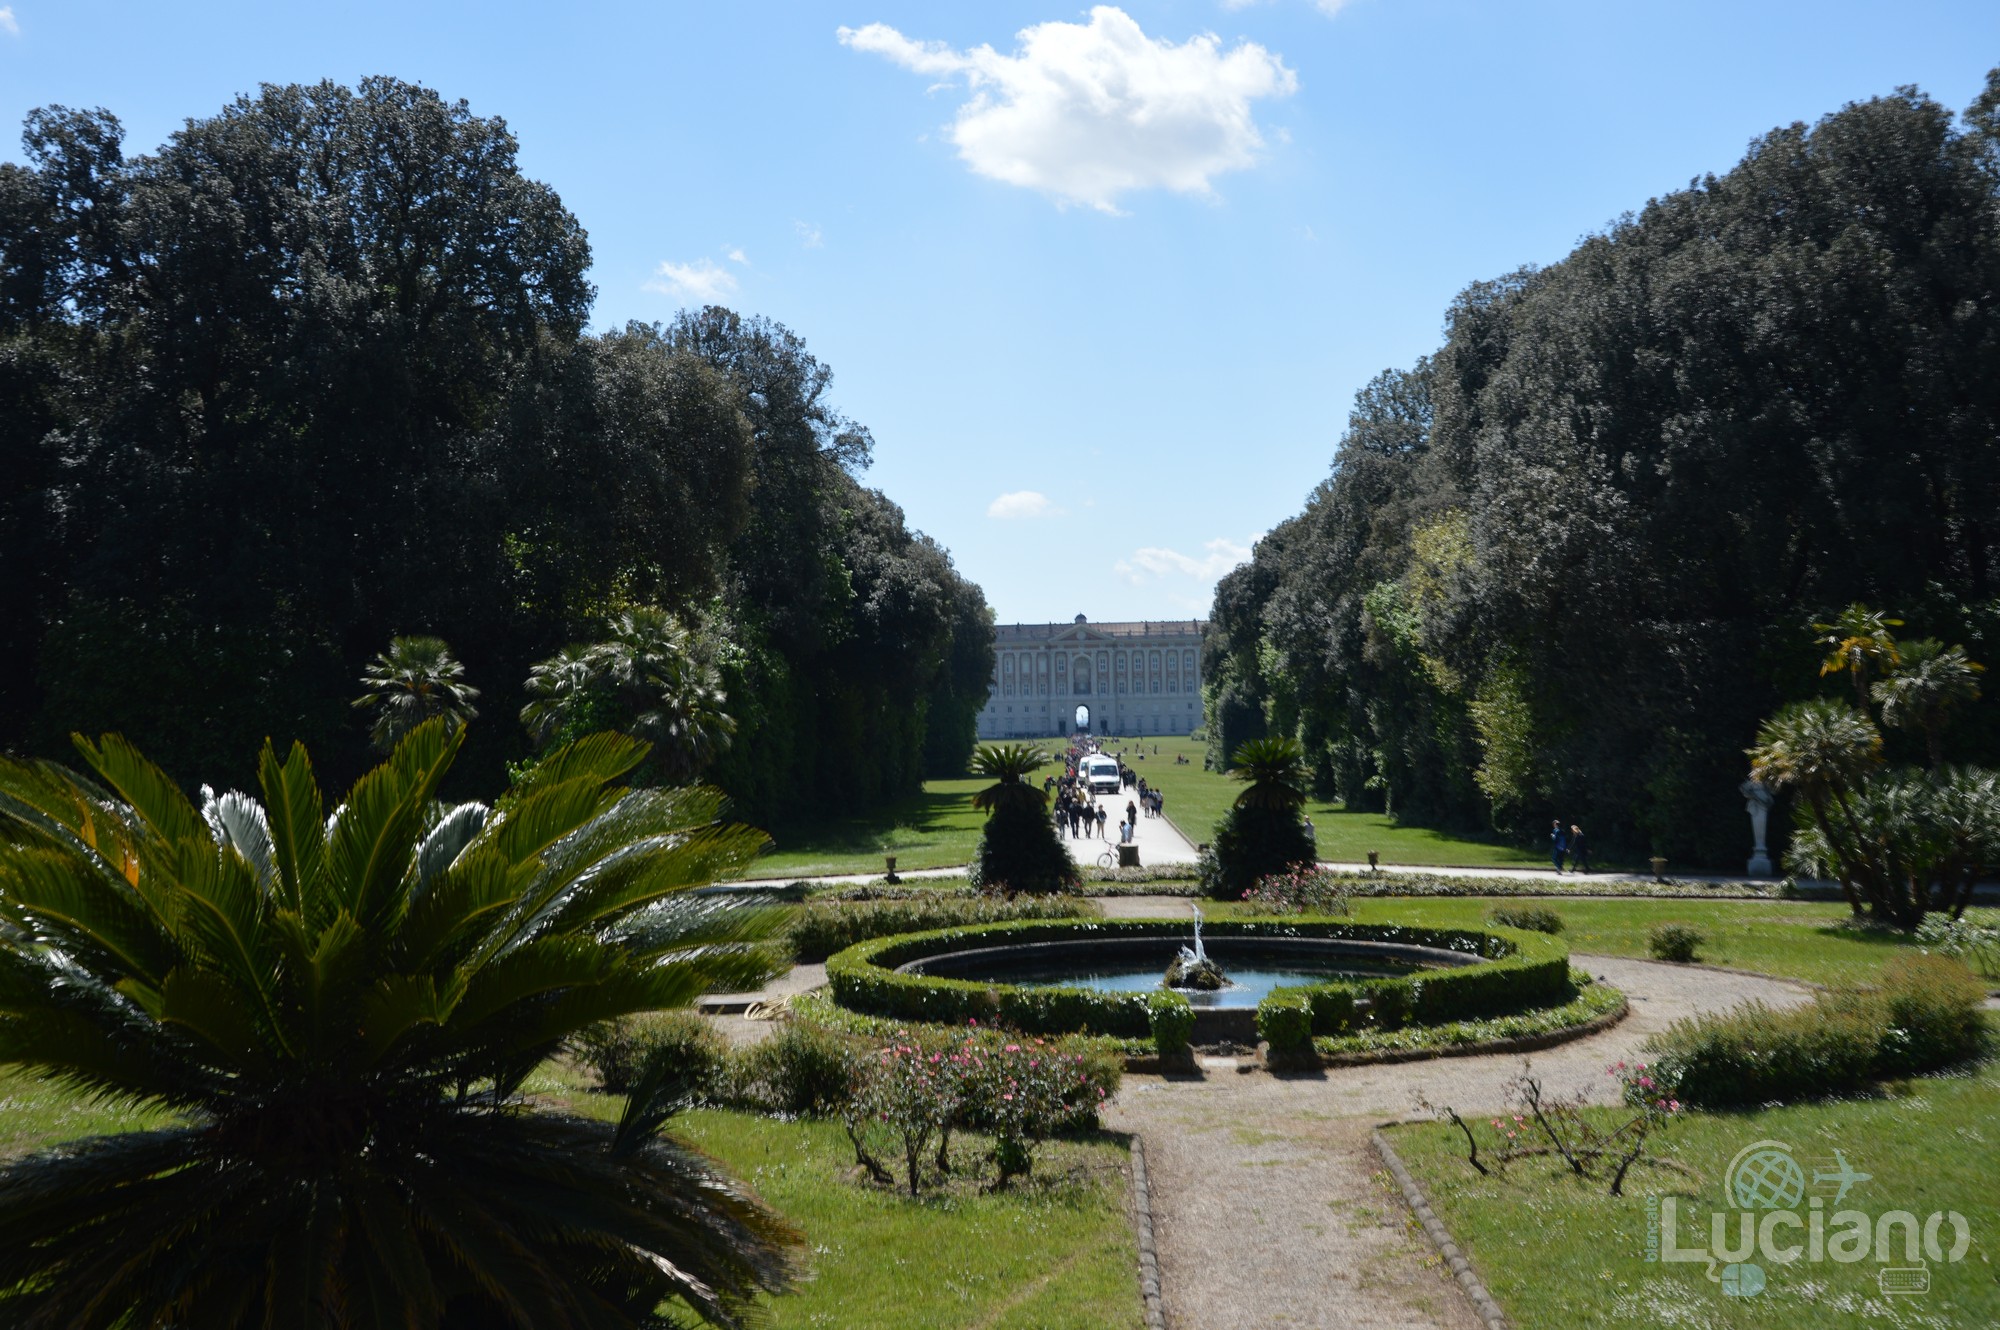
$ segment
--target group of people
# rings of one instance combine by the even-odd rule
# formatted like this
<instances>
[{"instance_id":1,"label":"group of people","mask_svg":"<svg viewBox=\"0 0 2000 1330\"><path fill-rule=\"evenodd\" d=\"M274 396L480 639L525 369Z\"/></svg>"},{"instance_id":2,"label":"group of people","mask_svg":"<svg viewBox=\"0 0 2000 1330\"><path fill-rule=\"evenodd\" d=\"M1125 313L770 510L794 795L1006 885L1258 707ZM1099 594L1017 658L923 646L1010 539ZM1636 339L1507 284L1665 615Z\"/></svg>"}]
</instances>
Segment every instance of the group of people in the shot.
<instances>
[{"instance_id":1,"label":"group of people","mask_svg":"<svg viewBox=\"0 0 2000 1330\"><path fill-rule=\"evenodd\" d=\"M1554 868L1559 874L1564 871L1566 857L1571 870L1587 874L1590 870L1589 850L1583 830L1578 824L1571 824L1566 831L1559 818L1552 821L1551 842L1551 855Z\"/></svg>"},{"instance_id":2,"label":"group of people","mask_svg":"<svg viewBox=\"0 0 2000 1330\"><path fill-rule=\"evenodd\" d=\"M1103 751L1097 741L1085 738L1072 742L1065 755L1065 771L1060 777L1051 775L1043 781L1044 793L1053 795L1053 818L1059 835L1066 831L1073 840L1092 833L1106 840L1109 813L1092 790L1082 768L1083 759ZM1142 808L1146 817L1163 816L1164 794L1127 766L1119 753L1118 764L1121 788L1135 792L1126 802L1123 820L1118 824L1119 843L1132 844Z\"/></svg>"}]
</instances>

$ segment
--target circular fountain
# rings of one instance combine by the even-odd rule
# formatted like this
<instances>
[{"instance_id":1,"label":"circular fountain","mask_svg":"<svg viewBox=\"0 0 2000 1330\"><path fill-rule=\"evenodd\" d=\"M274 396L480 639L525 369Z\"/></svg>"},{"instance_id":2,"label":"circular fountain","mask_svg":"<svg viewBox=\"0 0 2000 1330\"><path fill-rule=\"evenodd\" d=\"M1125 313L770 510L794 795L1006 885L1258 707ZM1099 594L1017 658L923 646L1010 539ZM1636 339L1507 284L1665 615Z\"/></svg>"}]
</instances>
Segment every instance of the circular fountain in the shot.
<instances>
[{"instance_id":1,"label":"circular fountain","mask_svg":"<svg viewBox=\"0 0 2000 1330\"><path fill-rule=\"evenodd\" d=\"M1194 1009L1196 1043L1254 1042L1259 1004L1308 998L1316 1031L1448 1021L1568 999L1567 950L1552 938L1505 929L1451 929L1292 918L1207 920L1193 947L1187 926L1156 920L1036 921L944 930L865 941L828 960L828 978L835 1002L856 1011L889 1018L958 1024L973 1018L1046 1034L1081 1033L1144 1038L1150 1031L1149 1004L1162 992L1179 993ZM1220 986L1168 988L1162 976L1177 962L1184 972L1191 959L1219 971Z\"/></svg>"}]
</instances>

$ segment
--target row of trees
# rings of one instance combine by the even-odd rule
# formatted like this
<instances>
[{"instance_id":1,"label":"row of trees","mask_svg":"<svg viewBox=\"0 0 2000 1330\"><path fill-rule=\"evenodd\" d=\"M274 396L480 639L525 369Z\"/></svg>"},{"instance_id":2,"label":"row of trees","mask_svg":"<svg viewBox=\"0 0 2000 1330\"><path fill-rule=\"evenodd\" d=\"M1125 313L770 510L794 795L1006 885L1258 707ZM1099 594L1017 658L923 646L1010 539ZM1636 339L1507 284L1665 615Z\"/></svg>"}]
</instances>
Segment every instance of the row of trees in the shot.
<instances>
[{"instance_id":1,"label":"row of trees","mask_svg":"<svg viewBox=\"0 0 2000 1330\"><path fill-rule=\"evenodd\" d=\"M177 776L248 780L241 761L268 735L302 738L343 779L367 762L368 721L353 712L354 679L394 636L449 641L489 720L472 727L458 779L488 789L531 744L505 717L564 694L530 695L524 681L575 644L600 697L608 644L669 623L695 629L736 733L711 772L751 818L781 821L804 789L824 808L860 807L912 787L926 769L963 770L990 669L989 615L981 594L892 502L855 479L870 459L869 433L829 405L830 370L783 326L716 308L591 335L587 237L553 191L519 173L508 127L412 85L380 77L357 86L270 86L182 129L154 154L129 158L111 115L50 107L27 118L25 163L0 165L0 613L11 647L0 659L0 746L55 752L67 732L125 731ZM549 732L589 728L571 714Z\"/></svg>"},{"instance_id":2,"label":"row of trees","mask_svg":"<svg viewBox=\"0 0 2000 1330\"><path fill-rule=\"evenodd\" d=\"M1411 368L1383 373L1359 394L1329 478L1218 587L1205 654L1212 758L1220 763L1245 739L1272 732L1302 740L1319 790L1412 820L1527 836L1558 812L1613 850L1660 852L1679 862L1740 866L1748 844L1738 788L1759 723L1784 703L1840 684L1814 681L1811 624L1856 601L1896 606L1916 635L1963 643L1975 658L2000 650L2000 212L2000 70L1962 120L1912 89L1766 134L1733 170L1653 201L1553 265L1470 286L1450 308L1443 348ZM1964 762L2000 753L2000 711L1991 700L1958 708L1950 724L1890 734L1890 749Z\"/></svg>"}]
</instances>

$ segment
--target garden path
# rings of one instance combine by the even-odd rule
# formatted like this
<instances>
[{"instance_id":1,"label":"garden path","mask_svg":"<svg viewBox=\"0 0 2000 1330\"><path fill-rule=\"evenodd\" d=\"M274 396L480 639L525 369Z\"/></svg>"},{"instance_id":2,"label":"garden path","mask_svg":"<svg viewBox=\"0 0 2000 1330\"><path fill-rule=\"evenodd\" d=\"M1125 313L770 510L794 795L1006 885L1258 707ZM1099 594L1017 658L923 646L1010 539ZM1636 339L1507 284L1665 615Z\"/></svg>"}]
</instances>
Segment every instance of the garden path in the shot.
<instances>
[{"instance_id":1,"label":"garden path","mask_svg":"<svg viewBox=\"0 0 2000 1330\"><path fill-rule=\"evenodd\" d=\"M1147 816L1142 810L1136 826L1135 842L1138 846L1141 865L1147 867L1198 862L1196 847L1167 818ZM1100 855L1115 849L1118 837L1118 823L1128 802L1137 803L1136 793L1128 790L1116 796L1098 796L1107 811L1106 834L1100 838L1093 832L1072 839L1065 830L1063 838L1076 862L1085 867L1096 867Z\"/></svg>"},{"instance_id":2,"label":"garden path","mask_svg":"<svg viewBox=\"0 0 2000 1330\"><path fill-rule=\"evenodd\" d=\"M1469 1112L1501 1108L1524 1059L1512 1054L1333 1069L1309 1076L1240 1075L1224 1060L1211 1060L1200 1079L1129 1075L1106 1116L1108 1126L1137 1133L1145 1140L1166 1317L1170 1330L1252 1330L1259 1327L1352 1327L1356 1330L1475 1330L1479 1323L1459 1289L1441 1268L1369 1146L1370 1127L1384 1119L1412 1116L1419 1096ZM1601 1103L1617 1098L1606 1064L1634 1057L1643 1038L1682 1017L1756 998L1778 1006L1806 1001L1810 990L1788 982L1697 967L1579 954L1574 962L1624 990L1632 1015L1603 1033L1531 1055L1531 1067L1552 1092L1582 1089Z\"/></svg>"}]
</instances>

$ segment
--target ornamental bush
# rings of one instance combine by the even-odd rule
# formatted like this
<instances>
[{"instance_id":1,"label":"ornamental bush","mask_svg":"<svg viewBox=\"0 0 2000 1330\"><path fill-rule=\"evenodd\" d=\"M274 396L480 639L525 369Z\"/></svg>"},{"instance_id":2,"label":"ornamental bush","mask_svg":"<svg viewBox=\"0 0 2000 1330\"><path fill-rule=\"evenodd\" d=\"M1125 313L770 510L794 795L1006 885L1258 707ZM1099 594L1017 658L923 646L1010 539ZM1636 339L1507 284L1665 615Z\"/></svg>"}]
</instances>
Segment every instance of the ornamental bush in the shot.
<instances>
[{"instance_id":1,"label":"ornamental bush","mask_svg":"<svg viewBox=\"0 0 2000 1330\"><path fill-rule=\"evenodd\" d=\"M862 1049L853 1038L808 1022L794 1020L781 1024L773 1036L743 1051L736 1059L733 1076L734 1096L739 1102L763 1111L788 1115L823 1116L841 1112L852 1099L861 1073Z\"/></svg>"},{"instance_id":2,"label":"ornamental bush","mask_svg":"<svg viewBox=\"0 0 2000 1330\"><path fill-rule=\"evenodd\" d=\"M1554 935L1561 934L1565 928L1565 922L1560 914L1548 907L1523 904L1502 904L1487 909L1486 920L1495 925Z\"/></svg>"},{"instance_id":3,"label":"ornamental bush","mask_svg":"<svg viewBox=\"0 0 2000 1330\"><path fill-rule=\"evenodd\" d=\"M602 1090L619 1095L630 1091L649 1059L662 1056L678 1069L696 1101L707 1101L717 1096L731 1062L727 1041L708 1019L694 1012L673 1010L640 1014L591 1026L573 1039L571 1047L578 1060L597 1074Z\"/></svg>"},{"instance_id":4,"label":"ornamental bush","mask_svg":"<svg viewBox=\"0 0 2000 1330\"><path fill-rule=\"evenodd\" d=\"M1209 849L1202 853L1200 865L1204 893L1214 899L1238 900L1255 888L1260 881L1271 876L1286 874L1301 866L1310 866L1316 859L1316 845L1305 829L1296 808L1253 806L1232 806L1216 824Z\"/></svg>"},{"instance_id":5,"label":"ornamental bush","mask_svg":"<svg viewBox=\"0 0 2000 1330\"><path fill-rule=\"evenodd\" d=\"M1330 917L1349 915L1348 899L1354 884L1354 875L1324 869L1308 864L1300 864L1284 872L1265 876L1242 899L1259 912L1274 914L1311 914Z\"/></svg>"},{"instance_id":6,"label":"ornamental bush","mask_svg":"<svg viewBox=\"0 0 2000 1330\"><path fill-rule=\"evenodd\" d=\"M1974 1057L1982 1050L1984 986L1962 966L1945 958L1912 956L1890 963L1879 988L1826 990L1806 1006L1779 1010L1757 1002L1678 1022L1647 1042L1660 1084L1685 1102L1707 1107L1750 1106L1856 1092L1878 1080L1937 1070Z\"/></svg>"},{"instance_id":7,"label":"ornamental bush","mask_svg":"<svg viewBox=\"0 0 2000 1330\"><path fill-rule=\"evenodd\" d=\"M1691 926L1678 923L1665 923L1653 927L1649 933L1648 945L1651 955L1662 962L1693 963L1699 959L1699 949L1707 939L1701 931Z\"/></svg>"},{"instance_id":8,"label":"ornamental bush","mask_svg":"<svg viewBox=\"0 0 2000 1330\"><path fill-rule=\"evenodd\" d=\"M1258 1034L1269 1044L1268 1059L1274 1067L1299 1066L1314 1062L1312 1043L1313 1018L1306 994L1297 990L1278 990L1260 1004L1257 1011Z\"/></svg>"},{"instance_id":9,"label":"ornamental bush","mask_svg":"<svg viewBox=\"0 0 2000 1330\"><path fill-rule=\"evenodd\" d=\"M1168 991L1158 991L1149 996L1148 1011L1155 1050L1162 1059L1180 1058L1187 1054L1195 1022L1195 1012L1185 995Z\"/></svg>"},{"instance_id":10,"label":"ornamental bush","mask_svg":"<svg viewBox=\"0 0 2000 1330\"><path fill-rule=\"evenodd\" d=\"M1056 831L1046 808L1038 801L1001 804L989 813L968 871L971 884L983 891L1007 895L1075 892L1082 882L1077 864Z\"/></svg>"},{"instance_id":11,"label":"ornamental bush","mask_svg":"<svg viewBox=\"0 0 2000 1330\"><path fill-rule=\"evenodd\" d=\"M1004 899L989 896L912 894L909 898L858 904L814 902L798 910L789 930L797 961L814 964L860 941L885 936L959 926L1027 919L1091 917L1102 914L1095 902L1076 896L1034 896Z\"/></svg>"}]
</instances>

